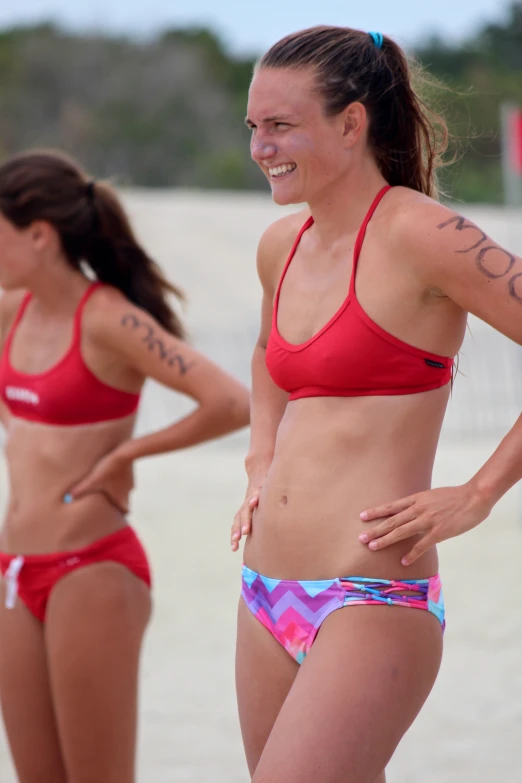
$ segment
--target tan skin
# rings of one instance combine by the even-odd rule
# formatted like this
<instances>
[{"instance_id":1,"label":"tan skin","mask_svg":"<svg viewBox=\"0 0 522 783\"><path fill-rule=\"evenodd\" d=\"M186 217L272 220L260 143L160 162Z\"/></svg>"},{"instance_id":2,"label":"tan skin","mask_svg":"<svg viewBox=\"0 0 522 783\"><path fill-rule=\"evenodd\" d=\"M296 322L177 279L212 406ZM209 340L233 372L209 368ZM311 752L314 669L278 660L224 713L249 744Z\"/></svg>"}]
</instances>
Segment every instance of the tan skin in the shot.
<instances>
[{"instance_id":1,"label":"tan skin","mask_svg":"<svg viewBox=\"0 0 522 783\"><path fill-rule=\"evenodd\" d=\"M3 406L1 416L7 434L6 453L10 495L0 539L0 550L15 554L35 554L76 549L124 527L133 483L133 461L139 457L184 448L247 425L249 417L248 391L197 351L165 331L152 317L127 301L119 291L104 287L93 294L83 313L81 351L88 368L105 383L129 392L139 392L147 376L195 400L195 412L161 431L133 440L135 416L91 426L57 427L16 419ZM143 636L150 616L151 600L147 585L121 565L101 562L75 571L58 582L52 592L43 626L19 600L14 610L5 609L3 587L0 591L0 691L4 720L20 783L133 783L136 740L138 667ZM10 360L17 370L37 374L53 366L65 353L71 341L74 312L90 282L66 262L54 227L39 221L20 231L0 214L0 286L6 291L0 300L0 352L26 288L34 294L12 342ZM136 323L149 325L165 350L149 350ZM75 497L71 504L62 502L67 492ZM169 363L163 355L177 358Z\"/></svg>"},{"instance_id":2,"label":"tan skin","mask_svg":"<svg viewBox=\"0 0 522 783\"><path fill-rule=\"evenodd\" d=\"M269 376L264 362L275 293L290 247L311 210L315 223L304 235L282 286L278 318L279 332L291 343L300 344L318 332L343 303L348 291L354 241L365 214L384 182L367 142L368 117L361 103L350 104L340 115L326 118L310 72L266 68L255 73L249 94L248 123L252 129L251 154L268 178L276 204L307 203L310 209L282 219L268 228L259 244L258 269L264 293L261 331L253 357L252 425L250 450L246 460L248 486L244 503L235 518L230 537L234 552L245 535L244 563L268 577L310 581L350 575L399 579L425 578L438 573L437 553L432 540L411 566L401 562L412 548L412 540L396 540L375 553L359 537L368 532L360 513L394 497L440 498L440 506L476 524L488 514L493 502L483 481L472 481L466 487L429 491L435 454L450 386L423 393L352 398L306 398L290 402ZM443 637L437 619L429 613L394 607L352 607L331 613L300 668L240 601L236 669L240 719L249 767L254 783L383 783L385 766L433 687L440 663ZM490 276L506 269L506 254L487 238L489 278L465 250L482 236L476 227L459 230L459 219L451 210L414 191L398 187L386 194L369 225L357 269L356 294L362 307L383 329L409 344L439 355L454 356L462 344L468 310L522 344L521 302L509 293L506 279ZM284 164L297 167L279 180L269 171ZM522 270L521 258L512 263Z\"/></svg>"}]
</instances>

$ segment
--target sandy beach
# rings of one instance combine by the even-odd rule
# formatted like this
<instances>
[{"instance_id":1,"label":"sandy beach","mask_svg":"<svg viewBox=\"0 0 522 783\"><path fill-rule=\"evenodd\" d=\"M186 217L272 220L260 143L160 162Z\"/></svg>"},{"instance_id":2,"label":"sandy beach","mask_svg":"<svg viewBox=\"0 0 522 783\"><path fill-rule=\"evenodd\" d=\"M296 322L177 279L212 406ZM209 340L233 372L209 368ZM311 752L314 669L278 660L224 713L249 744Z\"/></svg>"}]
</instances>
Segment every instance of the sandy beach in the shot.
<instances>
[{"instance_id":1,"label":"sandy beach","mask_svg":"<svg viewBox=\"0 0 522 783\"><path fill-rule=\"evenodd\" d=\"M155 615L147 636L142 672L138 782L145 783L246 783L249 779L243 755L236 712L233 674L235 618L239 589L241 554L231 554L228 544L230 524L246 488L243 464L249 434L245 432L182 453L152 458L139 463L131 519L145 542L154 568ZM439 679L421 715L400 746L388 770L388 783L521 783L522 779L522 512L522 489L514 488L479 529L439 547L448 618L443 665ZM210 193L133 191L123 195L140 237L171 278L188 292L187 317L194 344L248 383L250 354L258 331L260 290L255 273L255 248L264 227L284 213L266 195ZM522 349L472 318L436 462L434 486L466 481L486 460L520 412L522 397ZM139 417L139 432L161 427L191 407L188 402L151 382L146 389ZM476 221L499 242L522 254L522 222L519 214L502 209L461 207L461 211ZM16 783L5 740L0 726L0 783ZM6 500L5 466L0 455L0 511Z\"/></svg>"}]
</instances>

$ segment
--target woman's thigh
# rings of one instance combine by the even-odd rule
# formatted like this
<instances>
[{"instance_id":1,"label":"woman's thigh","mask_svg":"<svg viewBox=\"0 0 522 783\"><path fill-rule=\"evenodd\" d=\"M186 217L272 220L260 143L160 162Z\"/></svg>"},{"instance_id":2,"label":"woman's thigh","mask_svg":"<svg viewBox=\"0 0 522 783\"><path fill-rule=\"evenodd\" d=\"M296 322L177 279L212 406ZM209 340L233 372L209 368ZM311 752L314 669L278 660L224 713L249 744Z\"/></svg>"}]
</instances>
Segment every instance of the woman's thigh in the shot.
<instances>
[{"instance_id":1,"label":"woman's thigh","mask_svg":"<svg viewBox=\"0 0 522 783\"><path fill-rule=\"evenodd\" d=\"M253 775L276 719L298 672L299 666L269 632L252 614L241 598L238 610L238 626L236 656L236 684L240 723L247 762L251 775Z\"/></svg>"},{"instance_id":2,"label":"woman's thigh","mask_svg":"<svg viewBox=\"0 0 522 783\"><path fill-rule=\"evenodd\" d=\"M53 697L61 743L69 783L99 780L105 783L133 783L135 764L139 665L143 636L150 616L151 602L149 588L125 567L116 563L104 562L78 569L61 580L51 593L46 616L46 640Z\"/></svg>"},{"instance_id":3,"label":"woman's thigh","mask_svg":"<svg viewBox=\"0 0 522 783\"><path fill-rule=\"evenodd\" d=\"M29 611L19 598L14 609L5 609L5 588L0 581L0 699L5 728L17 774L20 783L65 783L66 779L54 713L47 664L43 626Z\"/></svg>"},{"instance_id":4,"label":"woman's thigh","mask_svg":"<svg viewBox=\"0 0 522 783\"><path fill-rule=\"evenodd\" d=\"M398 744L423 705L436 679L442 654L442 631L436 619L429 612L398 607L353 606L334 611L325 621L292 686L275 722L253 777L254 783L337 783L375 783L384 779L383 772Z\"/></svg>"}]
</instances>

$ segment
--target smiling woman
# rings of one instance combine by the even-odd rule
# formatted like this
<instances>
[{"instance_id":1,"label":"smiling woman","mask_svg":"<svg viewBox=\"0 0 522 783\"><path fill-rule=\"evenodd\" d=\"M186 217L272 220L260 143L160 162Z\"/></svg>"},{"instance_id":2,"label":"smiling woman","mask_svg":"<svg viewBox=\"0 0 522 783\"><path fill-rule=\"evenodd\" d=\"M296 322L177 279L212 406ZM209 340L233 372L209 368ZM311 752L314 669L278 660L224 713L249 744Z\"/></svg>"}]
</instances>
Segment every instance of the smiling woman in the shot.
<instances>
[{"instance_id":1,"label":"smiling woman","mask_svg":"<svg viewBox=\"0 0 522 783\"><path fill-rule=\"evenodd\" d=\"M308 168L320 187L315 167L320 167L325 179L332 171L339 174L327 142L343 109L357 98L371 119L368 128L368 145L386 181L392 185L399 184L436 196L435 171L447 146L448 135L445 121L427 107L414 91L412 67L399 47L388 39L386 46L388 52L393 51L393 63L388 56L386 68L382 67L384 60L382 36L354 31L352 38L344 42L343 57L333 58L331 45L319 45L311 58L301 41L289 36L280 48L273 47L258 63L250 90L249 113L245 122L252 132L251 155L271 180L286 180L308 153ZM321 98L323 118L331 118L329 125L319 122L309 102L304 99L303 82L312 70L316 74L315 85L308 85ZM285 203L284 191L275 188L273 195L276 203ZM416 80L429 83L429 78L417 69ZM281 111L271 111L278 99ZM272 155L275 144L277 148L277 156ZM373 52L369 51L369 40L373 45ZM426 154L425 166L420 159ZM250 110L255 104L256 116Z\"/></svg>"},{"instance_id":2,"label":"smiling woman","mask_svg":"<svg viewBox=\"0 0 522 783\"><path fill-rule=\"evenodd\" d=\"M126 519L133 482L133 462L140 457L182 449L243 427L249 422L248 390L185 342L183 325L168 301L168 294L180 296L135 238L115 192L105 183L91 181L75 162L57 153L36 151L22 154L0 166L0 286L5 292L0 301L0 419L7 429L6 453L9 476L9 499L0 539L0 702L18 778L25 783L61 783L78 780L130 783L134 782L139 658L151 608L151 573L144 549ZM196 401L195 411L161 431L138 438L132 437L142 386L148 377Z\"/></svg>"},{"instance_id":3,"label":"smiling woman","mask_svg":"<svg viewBox=\"0 0 522 783\"><path fill-rule=\"evenodd\" d=\"M236 669L239 711L247 759L254 783L385 782L385 766L430 693L440 665L445 612L435 543L482 522L495 502L522 473L521 420L493 458L466 486L430 490L433 463L453 376L453 359L462 344L469 310L522 345L519 281L522 260L501 248L481 230L437 202L436 172L448 141L444 120L431 112L413 88L412 70L404 53L388 36L340 27L319 27L294 33L276 43L258 63L250 86L247 123L252 130L251 155L268 179L277 204L308 204L306 209L270 225L259 243L258 270L263 289L261 331L253 357L252 430L246 465L249 480L246 497L232 525L232 550L245 535L242 599L239 606ZM363 520L392 514L373 533Z\"/></svg>"}]
</instances>

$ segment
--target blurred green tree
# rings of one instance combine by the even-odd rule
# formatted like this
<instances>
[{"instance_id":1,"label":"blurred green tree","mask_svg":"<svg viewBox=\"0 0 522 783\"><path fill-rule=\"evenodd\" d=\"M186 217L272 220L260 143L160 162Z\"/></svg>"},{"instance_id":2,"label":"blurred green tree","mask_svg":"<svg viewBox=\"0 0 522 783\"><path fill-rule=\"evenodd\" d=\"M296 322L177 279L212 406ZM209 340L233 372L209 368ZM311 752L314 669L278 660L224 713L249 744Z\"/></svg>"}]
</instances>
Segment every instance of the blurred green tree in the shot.
<instances>
[{"instance_id":1,"label":"blurred green tree","mask_svg":"<svg viewBox=\"0 0 522 783\"><path fill-rule=\"evenodd\" d=\"M254 58L233 58L221 37L204 28L171 29L146 42L97 34L72 35L49 22L33 26L0 30L0 158L27 147L46 146L62 148L77 156L96 176L110 176L120 183L148 186L253 189L267 187L261 174L248 158L249 135L243 121ZM457 162L442 172L443 190L457 200L499 202L502 197L499 126L499 105L507 99L522 105L522 0L508 6L503 22L484 25L477 34L460 43L447 43L438 35L417 44L413 53L423 66L447 85L434 96L446 115L458 149Z\"/></svg>"}]
</instances>

